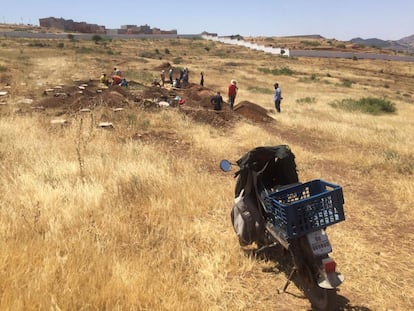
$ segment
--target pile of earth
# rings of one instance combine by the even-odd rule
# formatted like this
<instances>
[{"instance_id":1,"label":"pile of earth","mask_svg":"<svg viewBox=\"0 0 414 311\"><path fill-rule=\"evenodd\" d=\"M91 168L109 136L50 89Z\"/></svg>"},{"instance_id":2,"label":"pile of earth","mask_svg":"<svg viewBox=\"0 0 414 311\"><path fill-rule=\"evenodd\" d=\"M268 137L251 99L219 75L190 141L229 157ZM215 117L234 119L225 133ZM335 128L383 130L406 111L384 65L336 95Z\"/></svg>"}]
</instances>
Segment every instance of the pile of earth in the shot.
<instances>
[{"instance_id":1,"label":"pile of earth","mask_svg":"<svg viewBox=\"0 0 414 311\"><path fill-rule=\"evenodd\" d=\"M228 104L224 103L222 111L213 111L210 99L216 93L212 90L199 85L190 83L188 87L184 88L172 88L169 84L165 87L151 86L147 86L129 80L129 87L113 86L107 87L93 80L83 82L78 80L73 86L58 86L44 91L42 98L36 103L36 107L45 110L53 109L56 115L62 115L75 113L83 109L93 109L99 106L109 107L113 109L120 108L126 109L136 107L155 110L162 109L161 103L168 103L168 108L177 109L182 113L198 122L206 123L218 127L231 126L234 122L244 117L255 122L266 122L272 119L267 113L265 109L253 103L245 101L241 102L235 106L234 113L230 110ZM180 99L185 103L179 104Z\"/></svg>"},{"instance_id":2,"label":"pile of earth","mask_svg":"<svg viewBox=\"0 0 414 311\"><path fill-rule=\"evenodd\" d=\"M264 108L254 103L247 101L242 101L234 107L234 111L240 114L246 118L259 123L262 122L269 122L274 119L268 115L268 111Z\"/></svg>"}]
</instances>

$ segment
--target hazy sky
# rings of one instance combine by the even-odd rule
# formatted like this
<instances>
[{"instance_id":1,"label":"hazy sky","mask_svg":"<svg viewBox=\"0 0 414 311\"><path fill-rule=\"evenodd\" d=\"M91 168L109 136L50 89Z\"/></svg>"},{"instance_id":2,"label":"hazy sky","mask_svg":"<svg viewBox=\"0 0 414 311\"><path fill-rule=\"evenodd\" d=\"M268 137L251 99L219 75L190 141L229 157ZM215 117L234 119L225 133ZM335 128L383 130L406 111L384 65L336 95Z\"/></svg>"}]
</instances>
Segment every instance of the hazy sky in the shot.
<instances>
[{"instance_id":1,"label":"hazy sky","mask_svg":"<svg viewBox=\"0 0 414 311\"><path fill-rule=\"evenodd\" d=\"M205 31L226 35L239 34L243 36L280 36L318 34L330 39L349 40L356 37L369 38L377 38L385 40L397 40L414 34L414 0L344 0L239 0L235 1L221 0L207 0L203 1L191 0L81 0L0 0L0 22L10 23L39 24L39 18L54 17L103 25L108 28L119 28L124 24L142 25L146 24L166 30L177 29L179 34L196 34Z\"/></svg>"}]
</instances>

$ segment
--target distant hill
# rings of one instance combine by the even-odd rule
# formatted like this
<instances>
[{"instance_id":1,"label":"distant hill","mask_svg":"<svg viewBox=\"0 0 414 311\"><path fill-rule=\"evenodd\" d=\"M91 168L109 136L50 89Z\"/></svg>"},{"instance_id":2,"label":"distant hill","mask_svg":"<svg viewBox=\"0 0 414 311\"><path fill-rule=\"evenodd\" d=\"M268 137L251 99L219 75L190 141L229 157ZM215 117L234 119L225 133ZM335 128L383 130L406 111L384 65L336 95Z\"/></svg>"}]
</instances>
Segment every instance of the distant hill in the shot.
<instances>
[{"instance_id":1,"label":"distant hill","mask_svg":"<svg viewBox=\"0 0 414 311\"><path fill-rule=\"evenodd\" d=\"M352 43L361 45L366 46L375 47L392 50L398 51L402 51L408 53L414 53L414 35L410 35L412 36L405 37L399 40L393 41L395 40L383 40L376 38L363 39L358 37L350 40Z\"/></svg>"}]
</instances>

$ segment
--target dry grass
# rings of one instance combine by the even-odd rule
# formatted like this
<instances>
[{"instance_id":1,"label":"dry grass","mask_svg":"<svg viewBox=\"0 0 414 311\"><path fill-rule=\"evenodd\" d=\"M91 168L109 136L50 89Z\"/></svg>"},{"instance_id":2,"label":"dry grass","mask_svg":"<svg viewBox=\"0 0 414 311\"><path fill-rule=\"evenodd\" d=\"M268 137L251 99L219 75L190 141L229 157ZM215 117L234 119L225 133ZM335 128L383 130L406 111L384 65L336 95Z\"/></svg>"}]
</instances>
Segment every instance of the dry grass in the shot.
<instances>
[{"instance_id":1,"label":"dry grass","mask_svg":"<svg viewBox=\"0 0 414 311\"><path fill-rule=\"evenodd\" d=\"M261 272L274 263L248 258L239 248L229 217L234 184L233 176L219 171L218 163L221 158L237 159L246 151L259 145L289 144L295 153L301 180L320 178L344 185L347 220L329 229L335 259L346 278L340 292L345 310L411 310L414 306L412 245L414 151L412 98L414 93L413 64L368 60L288 59L201 40L153 40L108 42L106 47L83 41L78 42L37 40L49 45L45 47L30 46L30 39L4 39L1 44L0 65L8 69L0 73L0 89L8 82L11 86L7 104L0 107L0 310L71 310L75 309L164 310L306 310L310 305L295 286L289 287L289 294L278 296L275 290L284 284L286 275ZM42 90L47 86L79 80L97 79L102 70L109 71L115 66L138 77L157 77L159 64L182 56L181 66L190 68L190 79L198 80L199 71L204 71L207 87L224 92L231 78L238 79L240 90L237 101L248 100L273 110L272 95L248 91L254 87L271 89L274 82L279 81L283 91L282 113L270 125L241 121L232 128L217 128L195 122L172 109L156 113L134 108L116 117L100 106L91 116L69 115L71 123L64 127L50 126L53 111L19 114L23 97L40 100ZM345 98L359 98L369 96L387 98L396 104L397 114L374 116L335 110L328 103ZM107 131L95 128L95 122L106 113L117 121L114 131ZM274 76L260 72L259 68L273 68L289 67L295 74ZM144 132L165 133L147 141L136 139L134 134ZM141 52L159 50L162 59L139 57ZM300 103L296 101L305 97L316 98L314 103ZM350 87L342 86L344 80L354 81ZM56 48L59 42L64 42L64 49Z\"/></svg>"}]
</instances>

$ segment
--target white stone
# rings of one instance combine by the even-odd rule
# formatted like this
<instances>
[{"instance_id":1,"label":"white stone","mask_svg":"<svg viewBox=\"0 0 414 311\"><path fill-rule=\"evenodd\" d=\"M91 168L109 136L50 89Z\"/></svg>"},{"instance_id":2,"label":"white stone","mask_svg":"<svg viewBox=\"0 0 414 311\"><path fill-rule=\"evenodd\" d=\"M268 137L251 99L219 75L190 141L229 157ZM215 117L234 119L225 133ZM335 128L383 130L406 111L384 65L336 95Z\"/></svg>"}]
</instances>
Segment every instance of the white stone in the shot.
<instances>
[{"instance_id":1,"label":"white stone","mask_svg":"<svg viewBox=\"0 0 414 311\"><path fill-rule=\"evenodd\" d=\"M68 121L64 119L53 119L55 120L51 120L51 124L58 124L62 125L68 123Z\"/></svg>"},{"instance_id":2,"label":"white stone","mask_svg":"<svg viewBox=\"0 0 414 311\"><path fill-rule=\"evenodd\" d=\"M25 104L29 105L32 104L34 100L33 99L25 98L26 99L22 99L17 102L20 104Z\"/></svg>"},{"instance_id":3,"label":"white stone","mask_svg":"<svg viewBox=\"0 0 414 311\"><path fill-rule=\"evenodd\" d=\"M98 126L104 128L113 128L113 124L110 122L100 122Z\"/></svg>"},{"instance_id":4,"label":"white stone","mask_svg":"<svg viewBox=\"0 0 414 311\"><path fill-rule=\"evenodd\" d=\"M158 106L161 107L169 107L170 105L168 102L162 101L158 103Z\"/></svg>"}]
</instances>

